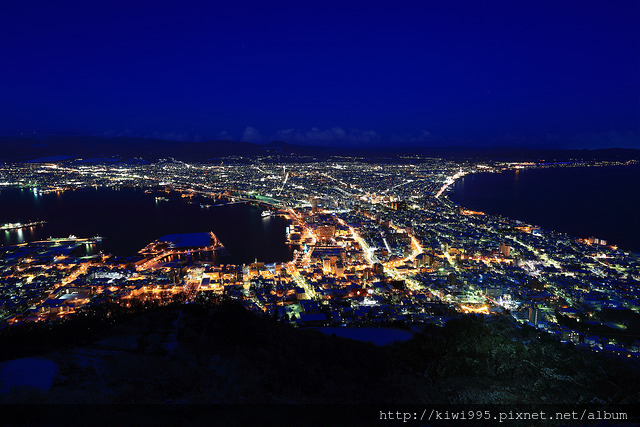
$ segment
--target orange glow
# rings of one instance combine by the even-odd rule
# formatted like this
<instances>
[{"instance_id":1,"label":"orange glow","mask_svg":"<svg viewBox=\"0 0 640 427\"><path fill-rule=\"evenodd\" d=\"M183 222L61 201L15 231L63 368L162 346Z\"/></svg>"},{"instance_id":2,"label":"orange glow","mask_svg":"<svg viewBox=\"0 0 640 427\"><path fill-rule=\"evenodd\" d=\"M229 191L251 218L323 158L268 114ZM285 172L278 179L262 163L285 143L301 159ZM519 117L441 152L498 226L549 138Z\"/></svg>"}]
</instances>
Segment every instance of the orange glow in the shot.
<instances>
[{"instance_id":1,"label":"orange glow","mask_svg":"<svg viewBox=\"0 0 640 427\"><path fill-rule=\"evenodd\" d=\"M475 313L490 314L488 305L484 305L477 307L472 307L464 305L461 305L461 309L466 313Z\"/></svg>"},{"instance_id":2,"label":"orange glow","mask_svg":"<svg viewBox=\"0 0 640 427\"><path fill-rule=\"evenodd\" d=\"M463 215L485 215L485 213L483 212L463 209L459 212Z\"/></svg>"},{"instance_id":3,"label":"orange glow","mask_svg":"<svg viewBox=\"0 0 640 427\"><path fill-rule=\"evenodd\" d=\"M514 228L516 229L523 232L527 233L531 233L532 231L532 227L528 226L519 226Z\"/></svg>"}]
</instances>

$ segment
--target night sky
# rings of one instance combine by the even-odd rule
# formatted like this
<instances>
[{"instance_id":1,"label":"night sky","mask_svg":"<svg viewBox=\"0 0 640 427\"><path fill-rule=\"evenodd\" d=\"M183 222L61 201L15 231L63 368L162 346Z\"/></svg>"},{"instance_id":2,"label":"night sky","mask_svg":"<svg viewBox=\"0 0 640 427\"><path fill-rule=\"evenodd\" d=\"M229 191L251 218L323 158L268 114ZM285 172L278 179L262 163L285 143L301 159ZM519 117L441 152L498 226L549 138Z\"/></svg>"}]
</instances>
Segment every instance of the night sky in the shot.
<instances>
[{"instance_id":1,"label":"night sky","mask_svg":"<svg viewBox=\"0 0 640 427\"><path fill-rule=\"evenodd\" d=\"M24 1L2 2L0 35L1 60L0 134L64 133L109 136L141 136L180 140L234 139L261 143L276 140L299 144L368 146L397 145L499 145L579 148L639 147L639 4L637 0L595 1L454 1L378 2L178 1Z\"/></svg>"}]
</instances>

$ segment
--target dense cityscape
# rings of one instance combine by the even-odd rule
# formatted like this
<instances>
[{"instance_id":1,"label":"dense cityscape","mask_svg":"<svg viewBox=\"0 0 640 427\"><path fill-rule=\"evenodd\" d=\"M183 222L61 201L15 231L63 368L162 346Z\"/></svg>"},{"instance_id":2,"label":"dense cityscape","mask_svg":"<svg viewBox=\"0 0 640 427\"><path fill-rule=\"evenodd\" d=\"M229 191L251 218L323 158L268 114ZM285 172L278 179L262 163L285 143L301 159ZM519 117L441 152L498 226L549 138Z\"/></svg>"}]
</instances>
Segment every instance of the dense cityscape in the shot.
<instances>
[{"instance_id":1,"label":"dense cityscape","mask_svg":"<svg viewBox=\"0 0 640 427\"><path fill-rule=\"evenodd\" d=\"M466 313L507 316L590 351L626 357L640 357L640 342L631 331L640 308L640 262L638 255L593 236L571 236L512 219L476 212L455 204L447 197L454 181L468 174L533 168L622 165L636 162L566 162L562 163L453 161L436 158L411 157L390 161L373 161L365 158L283 159L273 155L250 160L234 156L213 164L185 163L177 160L114 162L59 161L0 165L0 188L20 188L38 195L95 187L134 187L154 195L158 204L178 197L207 210L229 203L250 203L261 207L263 217L279 216L287 218L286 244L294 248L292 260L268 263L258 259L245 265L217 264L215 254L225 247L209 229L159 237L131 258L99 251L101 236L54 236L50 239L0 247L0 329L31 322L58 322L89 307L110 301L126 306L139 302L158 305L211 299L222 295L238 301L252 312L296 327L441 325ZM38 218L24 218L22 223L3 224L3 233L20 233L41 223Z\"/></svg>"}]
</instances>

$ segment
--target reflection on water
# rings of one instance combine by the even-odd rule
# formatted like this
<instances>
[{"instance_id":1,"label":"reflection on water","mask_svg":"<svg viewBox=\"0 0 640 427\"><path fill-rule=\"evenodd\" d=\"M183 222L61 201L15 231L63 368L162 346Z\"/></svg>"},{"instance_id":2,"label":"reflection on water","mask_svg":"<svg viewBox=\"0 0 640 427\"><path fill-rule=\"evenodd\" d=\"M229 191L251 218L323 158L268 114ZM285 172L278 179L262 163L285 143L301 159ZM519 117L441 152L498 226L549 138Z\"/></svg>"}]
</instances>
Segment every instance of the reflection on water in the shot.
<instances>
[{"instance_id":1,"label":"reflection on water","mask_svg":"<svg viewBox=\"0 0 640 427\"><path fill-rule=\"evenodd\" d=\"M546 228L568 233L576 237L586 237L593 236L604 239L625 249L640 251L640 197L640 166L558 168L508 171L500 173L483 173L468 175L454 184L450 199L467 208L517 219Z\"/></svg>"},{"instance_id":2,"label":"reflection on water","mask_svg":"<svg viewBox=\"0 0 640 427\"><path fill-rule=\"evenodd\" d=\"M178 196L164 193L147 193L138 189L126 188L120 189L90 188L60 193L41 194L32 190L4 189L0 194L0 223L44 220L48 223L31 228L18 230L8 230L0 236L0 244L6 245L55 237L66 237L73 234L79 237L93 237L98 235L103 237L101 248L106 252L122 256L132 256L149 243L166 234L203 232L213 231L225 246L228 254L217 261L227 263L249 263L256 259L267 262L286 261L292 259L292 250L285 243L286 219L276 216L264 221L261 216L262 208L241 203L225 204L218 200L185 200ZM200 203L211 206L203 210ZM156 196L161 196L163 200L158 203Z\"/></svg>"}]
</instances>

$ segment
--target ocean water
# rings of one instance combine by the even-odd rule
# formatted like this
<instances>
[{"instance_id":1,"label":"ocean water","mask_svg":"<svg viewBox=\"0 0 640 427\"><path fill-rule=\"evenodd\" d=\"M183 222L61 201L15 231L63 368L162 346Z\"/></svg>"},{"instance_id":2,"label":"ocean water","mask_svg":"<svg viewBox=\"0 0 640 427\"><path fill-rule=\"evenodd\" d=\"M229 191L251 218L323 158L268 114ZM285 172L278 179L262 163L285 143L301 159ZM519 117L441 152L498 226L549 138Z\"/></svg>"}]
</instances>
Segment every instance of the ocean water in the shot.
<instances>
[{"instance_id":1,"label":"ocean water","mask_svg":"<svg viewBox=\"0 0 640 427\"><path fill-rule=\"evenodd\" d=\"M55 237L67 237L72 234L78 237L92 237L98 235L103 237L102 250L120 256L132 256L149 243L163 235L177 233L214 232L227 249L228 255L220 261L240 264L254 261L275 262L292 260L292 251L285 243L286 219L279 217L261 218L261 207L248 204L229 204L202 208L200 204L223 204L224 200L213 201L195 200L191 203L179 196L162 193L146 193L140 189L126 188L119 189L89 188L61 193L41 194L31 189L3 189L0 193L0 223L46 220L46 224L20 230L0 231L0 246ZM168 201L156 200L156 196L168 197Z\"/></svg>"},{"instance_id":2,"label":"ocean water","mask_svg":"<svg viewBox=\"0 0 640 427\"><path fill-rule=\"evenodd\" d=\"M524 221L528 223L570 234L576 237L598 237L627 250L640 252L640 165L627 166L559 168L539 169L474 174L465 177L454 184L450 197L455 203L468 208Z\"/></svg>"}]
</instances>

